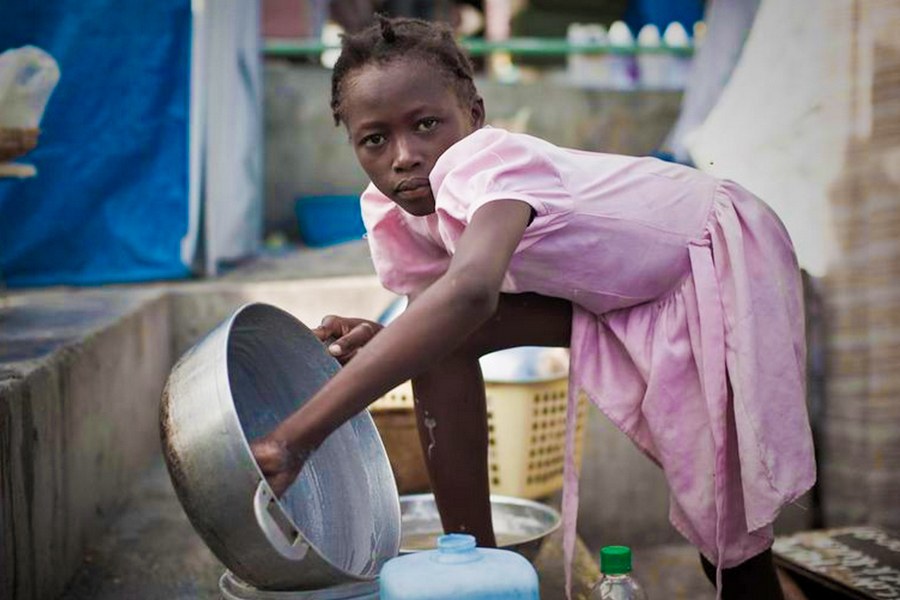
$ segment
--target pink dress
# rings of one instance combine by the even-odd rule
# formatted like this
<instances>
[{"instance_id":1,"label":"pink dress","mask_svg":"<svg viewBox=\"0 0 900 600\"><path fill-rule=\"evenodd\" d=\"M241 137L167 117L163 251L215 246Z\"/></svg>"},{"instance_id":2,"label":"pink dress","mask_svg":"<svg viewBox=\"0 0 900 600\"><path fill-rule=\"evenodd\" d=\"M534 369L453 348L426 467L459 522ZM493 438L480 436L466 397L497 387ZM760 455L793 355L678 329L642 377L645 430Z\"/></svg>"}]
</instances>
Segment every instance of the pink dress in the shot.
<instances>
[{"instance_id":1,"label":"pink dress","mask_svg":"<svg viewBox=\"0 0 900 600\"><path fill-rule=\"evenodd\" d=\"M670 519L674 526L712 562L724 569L743 562L772 545L772 523L782 506L808 490L816 480L812 441L805 403L805 346L801 280L790 239L777 217L765 204L734 183L718 180L694 169L653 159L601 154L561 148L530 136L484 127L455 144L439 158L430 176L437 212L425 218L409 215L370 185L362 197L362 208L375 268L384 286L401 295L428 285L446 270L463 230L478 208L492 200L515 199L532 205L535 215L513 256L501 290L508 293L534 292L573 302L570 383L563 506L567 568L574 548L578 482L574 462L574 401L581 390L664 471L670 490Z\"/></svg>"}]
</instances>

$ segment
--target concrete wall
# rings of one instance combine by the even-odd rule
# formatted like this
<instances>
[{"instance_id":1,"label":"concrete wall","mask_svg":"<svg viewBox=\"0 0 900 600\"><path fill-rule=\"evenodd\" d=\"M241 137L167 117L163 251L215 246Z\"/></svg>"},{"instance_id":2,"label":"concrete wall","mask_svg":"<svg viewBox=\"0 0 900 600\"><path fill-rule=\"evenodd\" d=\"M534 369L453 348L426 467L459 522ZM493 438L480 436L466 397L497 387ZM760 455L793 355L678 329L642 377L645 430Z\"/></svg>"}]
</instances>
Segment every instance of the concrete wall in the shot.
<instances>
[{"instance_id":1,"label":"concrete wall","mask_svg":"<svg viewBox=\"0 0 900 600\"><path fill-rule=\"evenodd\" d=\"M75 570L82 565L84 548L114 511L128 488L158 450L158 403L164 378L171 366L169 302L161 293L106 295L95 294L29 297L28 304L3 311L0 343L5 355L0 387L0 599L56 599Z\"/></svg>"},{"instance_id":2,"label":"concrete wall","mask_svg":"<svg viewBox=\"0 0 900 600\"><path fill-rule=\"evenodd\" d=\"M279 230L296 236L296 224L293 207L298 195L359 194L368 181L355 159L344 128L335 128L330 109L330 70L270 59L265 65L266 213L266 232ZM524 131L567 147L637 155L649 154L658 148L677 117L680 105L680 92L623 92L588 90L547 81L512 86L479 79L477 86L485 100L488 123Z\"/></svg>"},{"instance_id":3,"label":"concrete wall","mask_svg":"<svg viewBox=\"0 0 900 600\"><path fill-rule=\"evenodd\" d=\"M629 439L592 404L589 411L580 483L578 530L587 545L598 551L604 545L644 546L682 541L680 534L668 523L668 489L661 470L639 451Z\"/></svg>"},{"instance_id":4,"label":"concrete wall","mask_svg":"<svg viewBox=\"0 0 900 600\"><path fill-rule=\"evenodd\" d=\"M597 551L604 545L616 545L649 546L659 544L686 542L668 520L668 487L662 471L643 455L625 435L595 407L591 407L585 441L585 451L580 481L580 496L578 532L588 546ZM812 528L813 522L811 494L806 494L796 502L785 507L774 525L776 536Z\"/></svg>"},{"instance_id":5,"label":"concrete wall","mask_svg":"<svg viewBox=\"0 0 900 600\"><path fill-rule=\"evenodd\" d=\"M331 314L376 319L395 296L382 288L375 276L244 283L218 283L179 287L172 291L172 353L176 358L196 343L199 339L243 304L257 302L272 304L294 315L309 328L315 328L327 314Z\"/></svg>"}]
</instances>

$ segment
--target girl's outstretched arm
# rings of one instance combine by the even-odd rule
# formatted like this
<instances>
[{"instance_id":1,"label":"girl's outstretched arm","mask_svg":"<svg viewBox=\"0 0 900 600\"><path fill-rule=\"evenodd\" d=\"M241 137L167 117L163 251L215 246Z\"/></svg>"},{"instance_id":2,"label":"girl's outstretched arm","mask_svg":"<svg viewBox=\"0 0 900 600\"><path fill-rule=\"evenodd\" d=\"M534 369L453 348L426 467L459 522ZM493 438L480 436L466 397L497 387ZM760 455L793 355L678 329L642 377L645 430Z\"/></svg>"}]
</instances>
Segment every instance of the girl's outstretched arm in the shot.
<instances>
[{"instance_id":1,"label":"girl's outstretched arm","mask_svg":"<svg viewBox=\"0 0 900 600\"><path fill-rule=\"evenodd\" d=\"M419 296L395 321L376 336L312 398L266 437L267 447L283 447L290 456L303 457L320 445L332 431L392 388L424 371L435 362L451 352L490 317L496 309L502 282L512 256L531 218L531 206L519 201L492 201L478 209L458 242L457 250L446 273ZM282 476L276 494L287 487ZM286 461L295 466L297 461Z\"/></svg>"}]
</instances>

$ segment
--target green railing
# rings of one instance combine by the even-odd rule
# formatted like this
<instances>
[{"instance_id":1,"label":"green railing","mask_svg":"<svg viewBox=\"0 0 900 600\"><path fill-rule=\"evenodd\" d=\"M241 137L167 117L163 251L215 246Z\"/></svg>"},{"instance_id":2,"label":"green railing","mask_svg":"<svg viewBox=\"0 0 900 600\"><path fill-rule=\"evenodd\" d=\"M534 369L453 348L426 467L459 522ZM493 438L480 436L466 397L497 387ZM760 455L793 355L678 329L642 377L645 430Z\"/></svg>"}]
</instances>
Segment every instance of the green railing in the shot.
<instances>
[{"instance_id":1,"label":"green railing","mask_svg":"<svg viewBox=\"0 0 900 600\"><path fill-rule=\"evenodd\" d=\"M651 48L634 45L630 46L616 46L605 44L571 44L564 38L512 38L507 40L492 42L481 39L461 39L461 44L473 57L499 52L525 56L562 56L572 54L623 54L627 55L648 54L671 54L679 56L691 56L694 51L693 47L671 47L663 45ZM338 47L324 44L315 39L300 39L298 40L267 40L264 45L264 54L270 56L291 57L317 55L326 50Z\"/></svg>"}]
</instances>

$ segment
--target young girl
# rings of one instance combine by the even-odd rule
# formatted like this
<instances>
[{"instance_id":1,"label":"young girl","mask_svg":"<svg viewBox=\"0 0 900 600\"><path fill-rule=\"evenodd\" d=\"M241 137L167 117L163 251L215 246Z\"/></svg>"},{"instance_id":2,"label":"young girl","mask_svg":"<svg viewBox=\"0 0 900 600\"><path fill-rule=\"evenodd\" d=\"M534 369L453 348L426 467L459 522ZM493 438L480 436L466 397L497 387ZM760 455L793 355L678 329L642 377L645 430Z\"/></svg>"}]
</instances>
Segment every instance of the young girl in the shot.
<instances>
[{"instance_id":1,"label":"young girl","mask_svg":"<svg viewBox=\"0 0 900 600\"><path fill-rule=\"evenodd\" d=\"M570 346L571 359L563 507L567 578L575 541L577 478L574 463L574 401L581 390L665 472L670 489L670 522L697 547L723 598L781 598L771 557L772 523L782 506L805 492L814 482L815 470L804 396L805 354L800 276L788 234L770 208L740 187L689 168L655 160L563 149L540 139L484 126L484 105L474 86L470 64L447 30L420 20L381 19L379 24L346 39L333 75L332 106L336 123L344 123L359 162L372 181L361 200L374 265L384 286L411 299L408 309L387 328L359 319L328 317L315 332L346 366L297 412L252 447L259 463L278 494L288 487L308 455L340 424L400 383L412 377L420 435L444 530L473 533L482 547L494 545L488 498L486 405L478 358L485 353L520 345Z\"/></svg>"}]
</instances>

